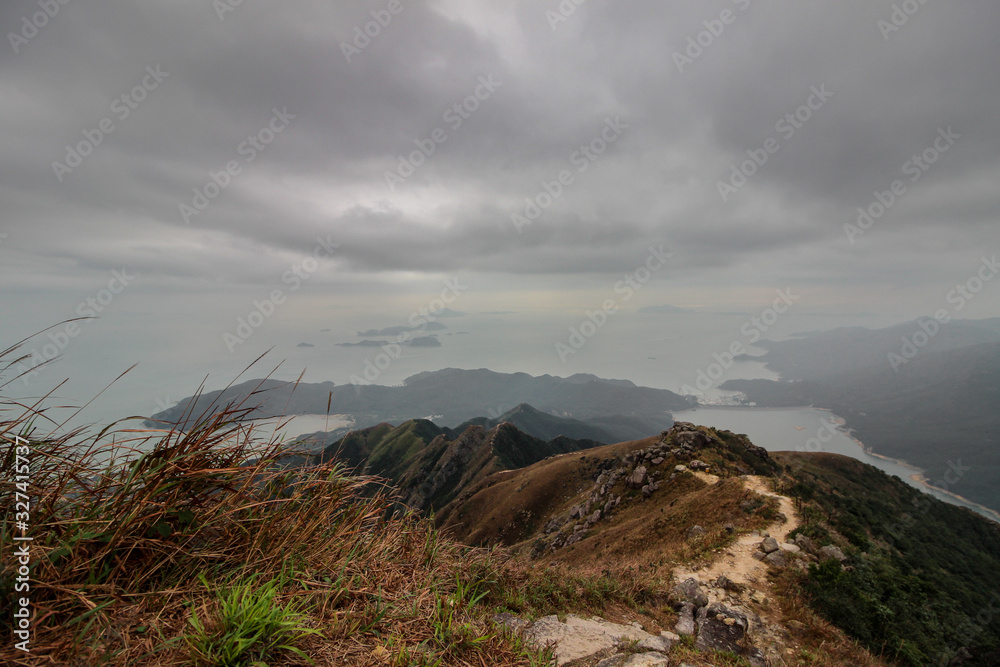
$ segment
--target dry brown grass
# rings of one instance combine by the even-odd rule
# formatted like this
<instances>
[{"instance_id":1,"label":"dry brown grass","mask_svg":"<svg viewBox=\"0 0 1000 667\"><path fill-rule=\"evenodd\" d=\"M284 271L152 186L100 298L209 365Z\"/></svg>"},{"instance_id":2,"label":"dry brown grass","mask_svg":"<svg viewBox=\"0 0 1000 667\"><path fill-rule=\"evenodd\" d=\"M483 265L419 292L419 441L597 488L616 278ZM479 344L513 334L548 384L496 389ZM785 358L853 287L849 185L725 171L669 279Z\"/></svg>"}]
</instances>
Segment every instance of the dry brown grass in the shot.
<instances>
[{"instance_id":1,"label":"dry brown grass","mask_svg":"<svg viewBox=\"0 0 1000 667\"><path fill-rule=\"evenodd\" d=\"M790 631L795 644L800 647L797 653L789 658L787 665L807 664L822 667L839 667L845 665L860 667L883 667L889 663L873 655L857 642L851 639L842 631L828 622L811 609L802 594L800 584L803 572L789 569L776 574L773 578L774 589L780 606L780 620Z\"/></svg>"},{"instance_id":2,"label":"dry brown grass","mask_svg":"<svg viewBox=\"0 0 1000 667\"><path fill-rule=\"evenodd\" d=\"M622 505L592 528L587 539L544 556L537 563L542 566L554 563L599 570L608 562L623 563L636 567L689 561L722 547L733 538L722 529L726 523L732 523L737 531L747 531L765 527L772 519L773 501L766 501L753 512L742 511L740 502L758 497L745 489L738 478L725 478L712 486L688 473L662 485L649 499L620 482L608 495L622 494ZM444 530L462 541L474 544L500 544L527 551L546 521L585 499L605 461L650 446L656 437L556 457L522 469L495 474L465 496L457 500L442 517ZM700 538L688 539L687 532L693 525L702 525L709 532ZM675 462L663 463L663 469L670 469Z\"/></svg>"},{"instance_id":3,"label":"dry brown grass","mask_svg":"<svg viewBox=\"0 0 1000 667\"><path fill-rule=\"evenodd\" d=\"M168 426L161 430L116 428L90 436L81 430L57 436L46 407L0 401L0 462L5 473L14 470L17 440L31 449L31 602L33 631L29 655L15 648L9 622L0 630L0 663L24 665L118 665L249 664L258 659L273 664L369 665L531 665L541 660L492 628L482 600L503 575L506 559L496 552L469 548L441 537L428 521L409 513L388 514L391 503L384 491L364 489L373 480L348 476L335 464L285 470L274 462L290 450L276 439L261 441L240 421L253 408L238 404L193 419L185 414L186 431ZM13 596L17 562L4 556L0 582L5 606ZM7 550L18 531L10 510L0 525L0 536ZM248 636L248 648L229 661L217 655ZM13 509L14 488L6 483L0 490L3 507ZM9 350L0 354L0 368L11 369Z\"/></svg>"}]
</instances>

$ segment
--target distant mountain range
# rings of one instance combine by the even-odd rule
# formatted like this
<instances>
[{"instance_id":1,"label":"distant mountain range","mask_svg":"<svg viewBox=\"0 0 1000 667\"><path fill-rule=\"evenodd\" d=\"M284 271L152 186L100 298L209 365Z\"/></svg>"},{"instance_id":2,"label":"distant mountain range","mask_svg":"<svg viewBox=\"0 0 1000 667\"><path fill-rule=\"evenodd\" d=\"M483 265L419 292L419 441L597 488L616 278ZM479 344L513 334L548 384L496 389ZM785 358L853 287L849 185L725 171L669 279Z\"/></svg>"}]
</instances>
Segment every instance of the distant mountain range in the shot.
<instances>
[{"instance_id":1,"label":"distant mountain range","mask_svg":"<svg viewBox=\"0 0 1000 667\"><path fill-rule=\"evenodd\" d=\"M938 352L1000 342L1000 318L980 320L953 320L942 325L928 317L881 329L871 329L860 327L845 327L822 332L804 333L785 341L760 340L753 345L769 352L762 356L745 356L741 359L765 362L768 368L777 372L786 380L828 380L847 373L879 367L893 368L889 354L901 355L907 339L917 353Z\"/></svg>"},{"instance_id":2,"label":"distant mountain range","mask_svg":"<svg viewBox=\"0 0 1000 667\"><path fill-rule=\"evenodd\" d=\"M602 379L585 373L563 378L546 375L536 377L524 373L504 374L483 369L473 370L447 369L413 375L400 386L362 385L335 385L331 383L294 383L268 379L248 381L226 389L184 399L176 405L150 417L153 421L184 425L224 409L227 405L241 405L248 409L245 419L302 414L350 414L357 429L388 422L397 424L415 418L433 419L436 424L453 427L478 418L483 428L490 429L502 420L514 423L531 435L547 441L557 435L606 442L617 442L651 436L673 424L672 411L692 407L692 400L669 391L637 386L631 381ZM346 429L334 433L338 438Z\"/></svg>"},{"instance_id":3,"label":"distant mountain range","mask_svg":"<svg viewBox=\"0 0 1000 667\"><path fill-rule=\"evenodd\" d=\"M757 343L769 351L757 359L782 375L784 380L729 380L720 388L744 392L748 400L765 407L812 405L824 407L845 418L857 437L875 453L905 460L924 469L930 483L992 508L1000 510L1000 319L976 321L958 320L941 325L937 332L927 319L880 330L844 329L806 335L787 341Z\"/></svg>"}]
</instances>

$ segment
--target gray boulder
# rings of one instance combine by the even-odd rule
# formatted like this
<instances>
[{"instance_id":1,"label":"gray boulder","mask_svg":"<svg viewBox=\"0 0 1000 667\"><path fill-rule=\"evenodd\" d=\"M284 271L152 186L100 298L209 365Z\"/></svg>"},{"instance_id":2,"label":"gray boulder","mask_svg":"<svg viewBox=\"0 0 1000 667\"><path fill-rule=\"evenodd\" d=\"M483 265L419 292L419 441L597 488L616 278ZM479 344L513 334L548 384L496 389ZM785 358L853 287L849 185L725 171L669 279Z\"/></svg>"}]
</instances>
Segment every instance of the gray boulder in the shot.
<instances>
[{"instance_id":1,"label":"gray boulder","mask_svg":"<svg viewBox=\"0 0 1000 667\"><path fill-rule=\"evenodd\" d=\"M847 560L846 556L840 548L832 545L828 545L820 548L817 555L822 560L826 560L833 558L841 562Z\"/></svg>"},{"instance_id":2,"label":"gray boulder","mask_svg":"<svg viewBox=\"0 0 1000 667\"><path fill-rule=\"evenodd\" d=\"M647 471L646 466L637 466L628 480L629 485L635 488L640 488L645 484Z\"/></svg>"},{"instance_id":3,"label":"gray boulder","mask_svg":"<svg viewBox=\"0 0 1000 667\"><path fill-rule=\"evenodd\" d=\"M767 537L760 543L760 549L766 554L778 551L780 547L779 546L777 541L772 537Z\"/></svg>"},{"instance_id":4,"label":"gray boulder","mask_svg":"<svg viewBox=\"0 0 1000 667\"><path fill-rule=\"evenodd\" d=\"M695 605L690 602L685 602L681 607L678 620L676 624L675 629L678 635L689 636L696 634L695 615Z\"/></svg>"},{"instance_id":5,"label":"gray boulder","mask_svg":"<svg viewBox=\"0 0 1000 667\"><path fill-rule=\"evenodd\" d=\"M561 622L556 615L546 616L536 621L523 631L523 635L528 645L536 648L553 647L556 665L560 666L574 661L592 657L604 651L612 650L624 642L653 640L655 636L645 632L637 627L615 624L599 618L587 619L571 614L566 616L565 622Z\"/></svg>"},{"instance_id":6,"label":"gray boulder","mask_svg":"<svg viewBox=\"0 0 1000 667\"><path fill-rule=\"evenodd\" d=\"M787 564L786 558L781 551L776 551L768 554L764 557L764 562L774 567L781 568L785 567Z\"/></svg>"},{"instance_id":7,"label":"gray boulder","mask_svg":"<svg viewBox=\"0 0 1000 667\"><path fill-rule=\"evenodd\" d=\"M809 553L815 553L816 548L812 540L807 536L803 534L799 534L794 538L793 542L803 550Z\"/></svg>"},{"instance_id":8,"label":"gray boulder","mask_svg":"<svg viewBox=\"0 0 1000 667\"><path fill-rule=\"evenodd\" d=\"M669 663L667 656L659 652L648 652L639 654L628 654L620 653L599 662L595 667L667 667Z\"/></svg>"},{"instance_id":9,"label":"gray boulder","mask_svg":"<svg viewBox=\"0 0 1000 667\"><path fill-rule=\"evenodd\" d=\"M697 621L697 636L695 648L704 651L709 650L729 652L737 654L742 654L743 650L741 643L749 627L748 619L742 613L717 603L713 604L699 610Z\"/></svg>"},{"instance_id":10,"label":"gray boulder","mask_svg":"<svg viewBox=\"0 0 1000 667\"><path fill-rule=\"evenodd\" d=\"M709 600L707 596L700 586L697 580L693 578L690 578L678 584L671 589L671 594L682 603L690 603L698 607L702 607L708 604Z\"/></svg>"}]
</instances>

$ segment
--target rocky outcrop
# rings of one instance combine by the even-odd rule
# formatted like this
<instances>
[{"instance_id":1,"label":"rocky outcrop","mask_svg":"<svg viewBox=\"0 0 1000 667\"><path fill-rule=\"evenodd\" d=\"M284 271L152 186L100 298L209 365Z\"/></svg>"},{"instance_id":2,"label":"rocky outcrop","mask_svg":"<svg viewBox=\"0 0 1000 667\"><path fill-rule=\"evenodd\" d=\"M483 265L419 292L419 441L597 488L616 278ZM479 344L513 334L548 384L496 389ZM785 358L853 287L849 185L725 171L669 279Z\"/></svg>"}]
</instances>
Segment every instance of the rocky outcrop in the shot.
<instances>
[{"instance_id":1,"label":"rocky outcrop","mask_svg":"<svg viewBox=\"0 0 1000 667\"><path fill-rule=\"evenodd\" d=\"M628 479L628 484L633 488L641 488L647 479L647 468L641 465L636 467L632 474Z\"/></svg>"},{"instance_id":2,"label":"rocky outcrop","mask_svg":"<svg viewBox=\"0 0 1000 667\"><path fill-rule=\"evenodd\" d=\"M574 661L598 657L605 658L598 664L616 667L635 667L667 665L667 654L674 642L680 640L676 634L666 632L656 635L645 632L638 624L620 625L595 617L589 619L569 614L564 622L554 615L544 617L530 624L508 614L494 616L494 622L507 628L514 633L521 634L528 645L539 649L549 647L553 649L556 665L560 666ZM640 653L626 653L618 651L624 643L634 644Z\"/></svg>"},{"instance_id":3,"label":"rocky outcrop","mask_svg":"<svg viewBox=\"0 0 1000 667\"><path fill-rule=\"evenodd\" d=\"M695 644L696 648L703 650L725 651L739 654L742 648L740 644L748 631L749 623L745 615L719 603L713 603L699 610L697 618L697 638Z\"/></svg>"},{"instance_id":4,"label":"rocky outcrop","mask_svg":"<svg viewBox=\"0 0 1000 667\"><path fill-rule=\"evenodd\" d=\"M696 649L706 651L726 651L745 657L753 667L763 667L765 662L761 653L746 640L752 623L761 624L759 617L742 607L732 606L711 600L697 579L691 577L671 588L671 595L678 613L678 620L674 629L679 636L694 636ZM732 600L744 594L745 587L722 575L713 582L716 588L732 594Z\"/></svg>"},{"instance_id":5,"label":"rocky outcrop","mask_svg":"<svg viewBox=\"0 0 1000 667\"><path fill-rule=\"evenodd\" d=\"M691 602L682 603L679 613L679 617L674 630L681 636L692 636L696 634L695 613L696 609L696 605Z\"/></svg>"},{"instance_id":6,"label":"rocky outcrop","mask_svg":"<svg viewBox=\"0 0 1000 667\"><path fill-rule=\"evenodd\" d=\"M710 602L707 596L700 586L697 580L693 578L690 578L678 584L671 589L671 595L680 603L691 603L697 607L701 607L706 605Z\"/></svg>"},{"instance_id":7,"label":"rocky outcrop","mask_svg":"<svg viewBox=\"0 0 1000 667\"><path fill-rule=\"evenodd\" d=\"M841 562L847 560L847 557L840 548L832 545L822 547L818 550L817 555L820 560L836 559Z\"/></svg>"},{"instance_id":8,"label":"rocky outcrop","mask_svg":"<svg viewBox=\"0 0 1000 667\"><path fill-rule=\"evenodd\" d=\"M666 667L670 664L667 658L663 653L655 652L647 652L649 653L631 654L620 653L599 662L595 667Z\"/></svg>"}]
</instances>

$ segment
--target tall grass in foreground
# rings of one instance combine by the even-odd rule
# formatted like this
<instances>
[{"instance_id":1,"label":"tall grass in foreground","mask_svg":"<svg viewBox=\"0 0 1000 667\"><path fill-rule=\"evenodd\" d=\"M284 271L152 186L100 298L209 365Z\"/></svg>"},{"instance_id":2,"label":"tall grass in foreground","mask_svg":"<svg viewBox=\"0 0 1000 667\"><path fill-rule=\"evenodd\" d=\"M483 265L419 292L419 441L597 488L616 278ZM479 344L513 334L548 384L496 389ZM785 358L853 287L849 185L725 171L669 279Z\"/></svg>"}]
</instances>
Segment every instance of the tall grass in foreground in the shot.
<instances>
[{"instance_id":1,"label":"tall grass in foreground","mask_svg":"<svg viewBox=\"0 0 1000 667\"><path fill-rule=\"evenodd\" d=\"M520 649L515 640L494 633L485 619L489 614L468 591L494 584L502 563L495 553L466 548L440 538L428 522L406 512L389 515L390 497L370 479L349 476L337 463L288 470L274 464L289 448L274 439L261 444L240 420L248 411L236 405L188 422L185 430L118 429L108 445L109 431L88 438L82 430L62 435L45 435L46 410L40 406L0 400L0 504L4 509L0 531L4 556L0 579L0 663L80 665L240 665L273 664L366 665L540 665L543 658ZM14 521L14 436L25 438L31 447L31 601L33 634L28 655L14 648L11 625L17 561L8 557L18 531Z\"/></svg>"}]
</instances>

